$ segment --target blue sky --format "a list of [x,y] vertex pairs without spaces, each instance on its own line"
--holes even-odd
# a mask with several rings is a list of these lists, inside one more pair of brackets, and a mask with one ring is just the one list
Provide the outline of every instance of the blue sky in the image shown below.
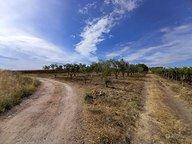
[[0,68],[7,69],[37,69],[46,64],[55,63],[81,62],[89,64],[100,59],[108,59],[113,58],[118,59],[123,58],[131,63],[145,63],[151,66],[192,66],[192,0],[80,0],[10,0],[2,1],[0,7]]

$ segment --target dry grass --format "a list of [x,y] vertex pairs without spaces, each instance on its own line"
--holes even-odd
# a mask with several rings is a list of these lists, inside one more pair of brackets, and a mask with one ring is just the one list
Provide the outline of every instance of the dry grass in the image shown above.
[[5,71],[0,71],[0,113],[5,111],[20,103],[22,99],[23,98],[28,96],[32,94],[36,89],[39,83],[38,81],[32,78],[22,76],[19,74],[9,72]]
[[183,100],[187,103],[188,103],[188,106],[191,107],[192,107],[192,86],[185,83],[181,83],[177,81],[173,81],[169,80],[161,79],[166,85],[168,88],[169,86],[171,90],[177,94],[177,97]]
[[60,81],[65,82],[69,82],[75,86],[76,86],[78,90],[80,95],[84,97],[84,101],[83,117],[83,125],[85,141],[87,143],[93,144],[94,143],[101,143],[105,144],[110,143],[129,143],[132,141],[136,123],[139,117],[140,112],[143,110],[143,104],[145,100],[145,95],[143,94],[144,88],[145,79],[145,75],[138,75],[122,78],[115,79],[114,76],[110,77],[111,83],[108,88],[105,87],[104,82],[100,76],[96,75],[91,76],[87,76],[87,82],[85,83],[82,76],[78,76],[74,78],[70,79],[64,74],[56,74],[56,78],[54,74],[43,74],[39,77],[46,77],[53,78]]
[[143,93],[144,83],[144,77],[127,77],[127,78],[115,80],[116,79],[112,79],[112,85],[108,88],[104,88],[103,84],[99,84],[99,82],[95,81],[91,82],[94,84],[89,83],[89,87],[86,86],[85,90],[89,92],[85,95],[84,113],[84,117],[86,124],[85,124],[90,138],[89,141],[91,143],[130,143],[132,140],[132,138],[135,127],[136,122],[139,116],[139,114],[143,107],[143,103],[144,97]]
[[[53,78],[57,80],[66,82],[66,81],[70,82],[76,86],[78,85],[79,92],[84,98],[83,122],[82,127],[86,130],[82,133],[84,134],[86,143],[97,143],[106,144],[110,143],[114,144],[119,143],[132,143],[135,137],[134,132],[138,131],[137,126],[137,122],[139,119],[139,114],[144,115],[144,122],[145,126],[140,128],[141,135],[146,143],[166,143],[170,144],[175,143],[187,143],[185,144],[191,143],[191,128],[182,121],[171,105],[172,99],[171,99],[169,104],[167,97],[171,97],[168,90],[161,85],[161,82],[165,83],[165,87],[169,87],[182,99],[192,105],[192,94],[191,87],[186,85],[182,85],[178,83],[172,83],[169,81],[164,80],[158,77],[154,80],[147,78],[147,90],[145,94],[144,87],[146,79],[146,76],[134,76],[116,79],[113,77],[110,78],[111,82],[110,86],[106,88],[100,76],[92,76],[94,77],[87,76],[87,83],[85,84],[81,76],[76,77],[71,79],[64,74],[57,74],[56,79],[54,74],[50,75],[39,75],[45,77]],[[144,103],[146,106],[146,110],[142,111],[144,106],[143,105]],[[145,102],[146,99],[145,96],[147,92],[147,101]],[[147,133],[145,133],[145,127],[146,129]],[[148,111],[147,113],[144,111]]]
[[186,84],[184,85],[178,83],[176,84],[171,83],[173,84],[170,85],[172,90],[176,93],[178,94],[178,96],[189,104],[189,106],[192,106],[192,86]]
[[152,125],[151,131],[154,131],[149,138],[149,136],[144,136],[145,141],[151,141],[154,143],[159,143],[163,142],[169,144],[179,144],[183,143],[188,144],[191,142],[191,134],[192,134],[189,126],[182,122],[180,118],[176,115],[175,111],[165,102],[168,95],[165,89],[162,90],[159,84],[158,83],[158,79],[156,82],[152,81],[149,85],[147,90],[150,96],[148,99],[148,107],[152,123],[151,125]]
[[[157,142],[164,140],[166,143],[171,144],[179,144],[184,143],[189,144],[191,141],[191,137],[190,139],[191,132],[190,128],[186,125],[183,124],[180,119],[173,115],[171,110],[167,107],[164,104],[161,108],[157,107],[154,109],[156,109],[156,113],[154,116],[160,124],[159,131],[160,129],[160,134],[155,138],[157,138],[156,141]],[[160,106],[159,104],[158,106]]]

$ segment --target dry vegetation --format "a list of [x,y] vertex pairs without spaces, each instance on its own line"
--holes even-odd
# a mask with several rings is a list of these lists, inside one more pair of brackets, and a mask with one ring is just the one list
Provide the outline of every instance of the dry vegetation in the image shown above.
[[29,74],[25,76],[17,73],[4,72],[0,72],[0,112],[3,112],[8,109],[21,102],[22,98],[30,95],[34,92],[38,85],[38,82],[29,76],[46,77],[44,78],[53,79],[63,82],[70,83],[75,88],[70,90],[70,94],[77,91],[79,97],[78,104],[81,105],[78,109],[78,125],[82,126],[75,132],[80,134],[80,139],[89,144],[113,144],[134,143],[138,144],[143,143],[166,143],[170,144],[191,143],[192,133],[192,90],[190,85],[191,81],[191,68],[170,69],[160,68],[152,68],[150,72],[152,72],[162,76],[162,77],[152,74],[148,74],[148,68],[145,64],[132,65],[122,59],[121,61],[110,60],[94,63],[88,66],[83,64],[74,64],[58,65],[54,64],[44,67],[45,71],[22,71],[19,73]]
[[[183,143],[190,144],[192,134],[191,132],[192,124],[190,111],[192,102],[192,93],[190,85],[176,81],[167,80],[156,75],[144,74],[140,74],[129,75],[124,77],[120,74],[117,80],[114,74],[108,76],[109,83],[107,88],[105,82],[105,81],[101,74],[91,73],[93,74],[79,74],[73,77],[69,77],[66,73],[60,74],[56,74],[40,74],[37,76],[51,78],[65,82],[70,82],[79,92],[79,96],[82,96],[83,103],[82,124],[84,139],[85,143],[99,143],[103,144],[130,143],[156,143],[179,144]],[[186,103],[189,107],[184,107]],[[86,76],[86,84],[84,80]]]
[[[84,100],[83,105],[84,105],[83,116],[84,125],[86,140],[84,140],[88,143],[130,143],[132,140],[132,138],[135,128],[136,121],[138,120],[139,114],[143,109],[143,105],[145,97],[144,93],[145,74],[132,76],[116,79],[112,76],[109,78],[110,82],[109,87],[105,87],[104,82],[100,76],[96,75],[91,76],[87,76],[87,83],[85,84],[81,76],[70,79],[65,75],[57,75],[55,79],[62,81],[69,81],[75,84],[78,88]],[[48,76],[54,78],[54,75],[50,75]],[[45,74],[44,77],[48,77]]]
[[192,107],[192,86],[185,83],[175,82],[177,81],[172,82],[167,80],[165,81],[167,85],[167,86],[171,88],[177,95],[177,96],[183,100],[188,103],[188,105]]
[[39,83],[38,81],[33,78],[25,77],[20,75],[20,74],[4,71],[0,71],[0,113],[5,111],[20,103],[23,98],[28,96],[32,94],[36,89]]
[[[92,91],[86,95],[85,100],[85,117],[87,124],[87,129],[92,134],[92,143],[130,143],[132,138],[133,130],[134,132],[135,123],[138,117],[140,109],[142,111],[142,102],[143,98],[142,91],[143,93],[144,83],[143,78],[136,78],[138,79],[133,78],[127,78],[124,80],[120,80],[112,81],[113,84],[112,87],[106,88],[101,85],[91,88]],[[88,100],[87,96],[89,96]]]
[[148,84],[148,91],[150,96],[148,100],[149,102],[149,106],[151,118],[153,119],[153,128],[157,132],[154,132],[150,138],[149,137],[148,141],[153,141],[154,143],[158,143],[162,142],[170,144],[179,144],[184,143],[188,144],[191,142],[191,138],[192,134],[191,131],[190,124],[186,123],[186,120],[184,116],[185,109],[180,101],[179,101],[174,97],[175,95],[169,88],[167,85],[163,85],[167,82],[166,84],[170,84],[171,82],[156,76],[153,81]]

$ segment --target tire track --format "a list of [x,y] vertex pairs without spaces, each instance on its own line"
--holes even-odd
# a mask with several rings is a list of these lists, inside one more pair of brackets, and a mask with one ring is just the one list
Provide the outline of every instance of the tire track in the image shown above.
[[134,140],[133,143],[136,144],[149,144],[153,143],[172,144],[178,143],[177,144],[185,143],[183,144],[191,144],[192,142],[192,124],[191,122],[192,118],[192,114],[186,106],[185,108],[185,103],[182,101],[176,98],[174,92],[173,92],[165,85],[164,84],[160,77],[153,75],[148,75],[147,81],[145,87],[146,85],[146,96],[145,111],[141,114],[140,119],[138,122]]
[[76,93],[72,87],[66,84],[52,80],[39,78],[42,84],[36,93],[31,97],[35,97],[35,99],[30,99],[26,102],[22,102],[21,105],[22,105],[19,109],[13,116],[0,118],[0,144],[21,144],[25,143],[30,144],[60,144],[80,143],[78,142],[82,140],[78,140],[76,134],[76,130],[78,126],[77,118],[79,115],[78,113],[81,108],[78,102],[78,98]]

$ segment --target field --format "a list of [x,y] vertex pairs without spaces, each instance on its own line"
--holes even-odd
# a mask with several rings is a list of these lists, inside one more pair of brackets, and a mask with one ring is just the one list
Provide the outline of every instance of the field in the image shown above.
[[181,83],[177,81],[168,80],[152,74],[136,74],[132,76],[121,77],[117,79],[113,76],[109,77],[110,81],[111,81],[108,87],[106,87],[101,77],[97,75],[87,75],[87,82],[84,83],[82,74],[73,78],[69,78],[66,74],[57,74],[55,75],[51,74],[49,75],[40,75],[38,76],[48,77],[63,82],[71,83],[80,92],[78,92],[83,102],[83,126],[84,138],[86,142],[91,143],[146,143],[150,142],[155,143],[176,143],[180,144],[183,143],[190,144],[192,136],[191,130],[192,128],[192,112],[191,101],[192,93],[190,85]]
[[[102,144],[127,144],[131,143],[136,144],[158,143],[175,144],[188,144],[192,143],[192,98],[191,85],[178,81],[166,79],[154,74],[140,73],[135,73],[130,75],[126,75],[119,73],[117,78],[114,72],[104,77],[102,73],[79,73],[72,75],[66,72],[50,72],[46,70],[45,72],[41,71],[34,72],[27,71],[22,74],[23,76],[5,73],[7,78],[9,74],[12,79],[18,77],[26,82],[29,77],[37,77],[41,82],[41,86],[34,96],[27,102],[22,102],[20,108],[16,111],[15,116],[10,119],[6,117],[0,124],[0,142],[4,143],[8,141],[14,144],[20,136],[21,142],[25,143],[27,139],[31,142],[40,143],[43,138],[44,143],[71,143]],[[9,86],[15,86],[15,82],[10,80]],[[27,83],[34,84],[34,80]],[[25,133],[26,128],[30,131]],[[36,135],[39,130],[40,134]]]
[[86,133],[85,135],[88,142],[93,143],[127,143],[131,142],[136,123],[140,113],[143,109],[144,100],[145,98],[144,91],[145,75],[137,75],[129,77],[124,78],[116,79],[112,75],[110,78],[111,82],[107,88],[101,78],[97,75],[89,77],[86,84],[81,79],[77,77],[73,79],[69,80],[64,76],[60,76],[58,75],[56,79],[62,81],[69,81],[75,84],[78,88],[80,92],[83,97],[83,116]]

